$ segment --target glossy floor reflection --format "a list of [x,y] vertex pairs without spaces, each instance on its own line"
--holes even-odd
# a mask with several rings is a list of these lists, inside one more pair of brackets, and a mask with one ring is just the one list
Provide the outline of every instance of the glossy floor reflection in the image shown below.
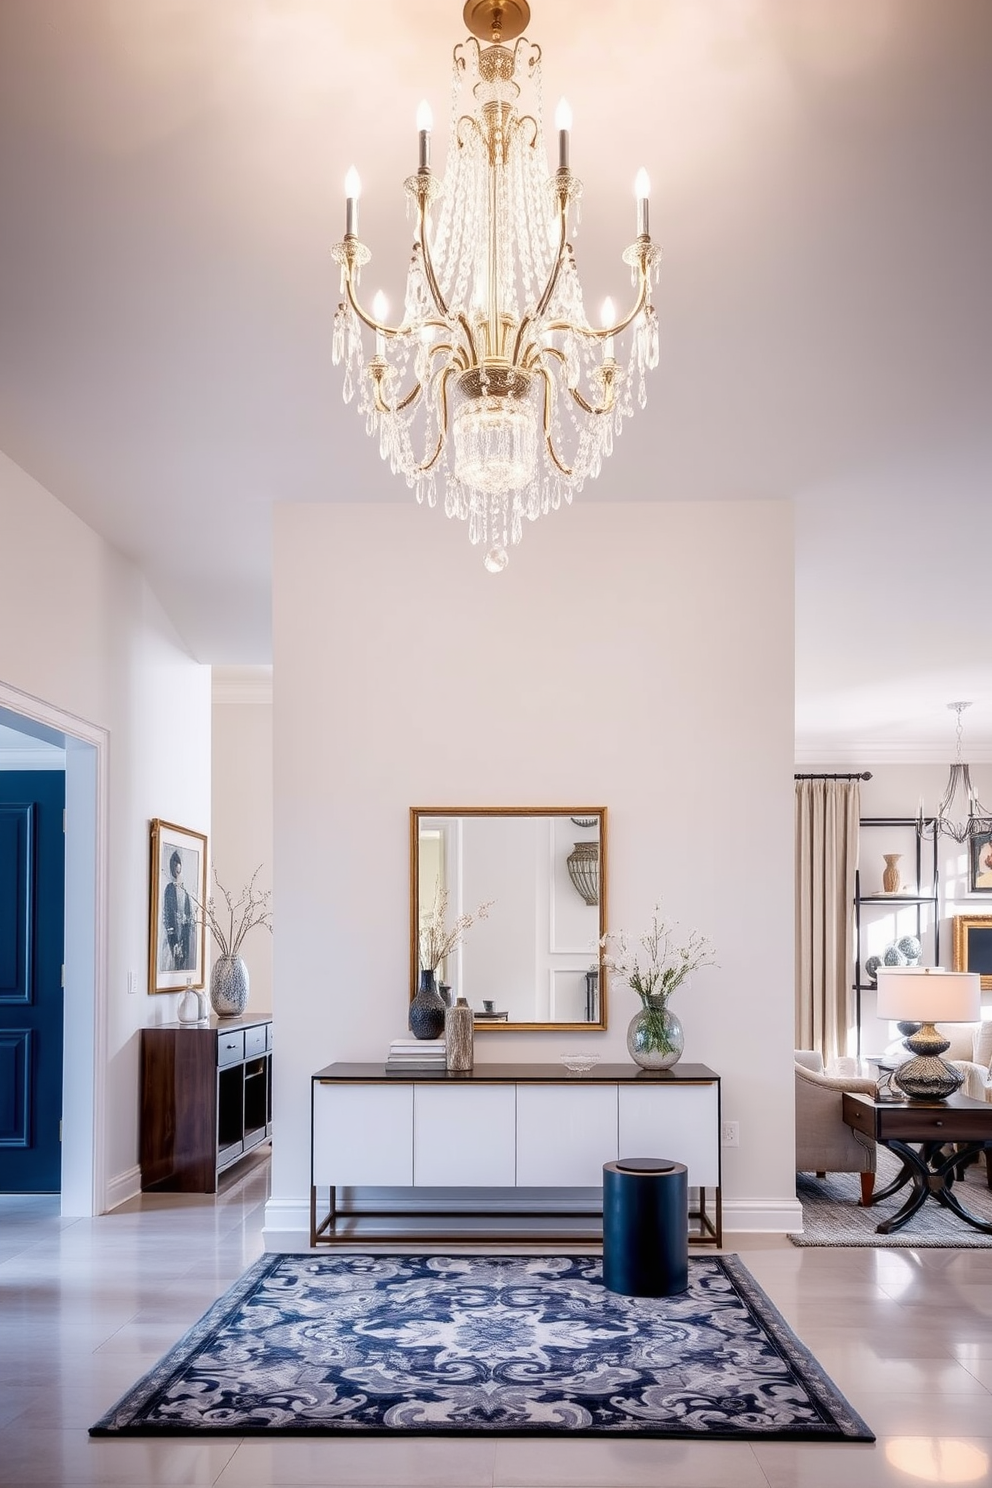
[[68,1488],[85,1485],[219,1484],[224,1488],[519,1488],[687,1488],[866,1488],[870,1485],[992,1484],[992,1251],[796,1249],[777,1237],[730,1236],[727,1248],[737,1250],[798,1333],[879,1437],[875,1446],[642,1441],[261,1439],[89,1440],[85,1430],[261,1252],[262,1209],[268,1192],[268,1161],[257,1161],[231,1176],[219,1197],[146,1196],[94,1221],[62,1221],[55,1199],[0,1197],[0,1484]]

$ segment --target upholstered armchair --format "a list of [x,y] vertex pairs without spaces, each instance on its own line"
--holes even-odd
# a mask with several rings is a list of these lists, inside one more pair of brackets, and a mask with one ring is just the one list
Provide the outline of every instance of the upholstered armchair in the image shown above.
[[842,1097],[845,1092],[875,1095],[875,1080],[850,1076],[829,1076],[824,1071],[822,1056],[815,1051],[795,1050],[796,1101],[796,1172],[813,1172],[822,1178],[828,1172],[853,1172],[861,1174],[861,1204],[867,1206],[873,1192],[876,1164],[876,1148],[873,1140],[847,1126],[842,1120]]

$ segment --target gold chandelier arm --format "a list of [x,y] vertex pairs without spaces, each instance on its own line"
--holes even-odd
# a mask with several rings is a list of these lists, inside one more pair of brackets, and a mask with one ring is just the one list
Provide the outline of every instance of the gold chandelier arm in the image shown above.
[[418,236],[425,273],[430,290],[438,309],[443,316],[449,317],[449,309],[441,293],[428,247],[426,225],[427,221],[425,200],[422,195],[418,200]]
[[[414,327],[404,324],[397,327],[379,321],[360,304],[355,294],[350,268],[345,275],[345,285],[349,303],[357,316],[370,330],[381,333],[389,340],[414,334]],[[416,328],[429,327],[445,331],[450,330],[450,322],[438,319],[421,322]]]
[[446,437],[448,416],[447,407],[447,382],[452,373],[452,368],[448,367],[442,371],[439,388],[439,399],[440,409],[438,441],[434,452],[430,459],[416,467],[418,473],[428,473],[436,463],[443,449]]
[[525,314],[522,318],[515,337],[512,359],[516,365],[518,360],[525,333],[531,324],[540,320],[555,290],[564,260],[567,243],[567,207],[568,197],[567,182],[559,185],[558,194],[559,234],[559,244],[554,265],[540,300],[533,311]]
[[540,364],[544,357],[552,357],[564,366],[568,363],[566,356],[560,349],[553,346],[543,346],[535,341],[530,341],[524,349],[520,359],[519,365],[523,371],[542,370]]
[[628,328],[644,308],[647,301],[649,287],[647,276],[642,269],[639,274],[639,291],[635,304],[629,313],[612,326],[597,328],[567,321],[551,321],[544,328],[547,332],[562,331],[578,335],[588,340],[603,341],[609,337],[618,335]]
[[548,370],[538,365],[537,372],[544,380],[544,438],[549,457],[560,472],[567,477],[572,476],[572,469],[563,464],[554,447],[551,435],[551,429],[553,410],[553,389],[551,380]]
[[589,403],[576,387],[566,389],[572,398],[587,414],[597,417],[612,411],[615,405],[615,383],[614,378],[615,362],[612,367],[604,366],[603,370],[607,373],[606,380],[606,398],[602,405],[596,406]]
[[384,358],[375,358],[368,368],[368,374],[373,383],[373,397],[376,411],[382,414],[391,416],[411,406],[424,390],[419,380],[408,393],[398,402],[394,404],[387,403],[382,396],[382,384],[387,368]]

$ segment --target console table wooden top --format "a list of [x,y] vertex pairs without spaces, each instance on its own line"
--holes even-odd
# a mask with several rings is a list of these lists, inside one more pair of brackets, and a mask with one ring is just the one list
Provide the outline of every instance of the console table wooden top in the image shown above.
[[383,1063],[358,1063],[334,1062],[314,1074],[312,1080],[320,1083],[351,1082],[394,1084],[398,1082],[438,1082],[488,1084],[560,1083],[565,1084],[643,1084],[662,1085],[709,1084],[719,1080],[719,1076],[705,1065],[680,1063],[670,1069],[658,1071],[645,1070],[633,1064],[599,1064],[583,1074],[571,1073],[561,1064],[518,1063],[514,1064],[480,1063],[471,1071],[457,1072],[443,1069],[385,1071]]

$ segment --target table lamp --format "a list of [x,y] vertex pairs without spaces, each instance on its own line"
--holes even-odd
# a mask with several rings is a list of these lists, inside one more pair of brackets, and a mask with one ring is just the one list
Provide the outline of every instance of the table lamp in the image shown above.
[[878,992],[876,1014],[879,1019],[917,1021],[922,1025],[904,1041],[914,1056],[896,1069],[892,1079],[908,1098],[915,1100],[944,1100],[963,1084],[964,1075],[939,1057],[950,1045],[933,1025],[937,1022],[976,1022],[981,1016],[981,982],[978,973],[948,972],[940,968],[879,968],[877,975]]

